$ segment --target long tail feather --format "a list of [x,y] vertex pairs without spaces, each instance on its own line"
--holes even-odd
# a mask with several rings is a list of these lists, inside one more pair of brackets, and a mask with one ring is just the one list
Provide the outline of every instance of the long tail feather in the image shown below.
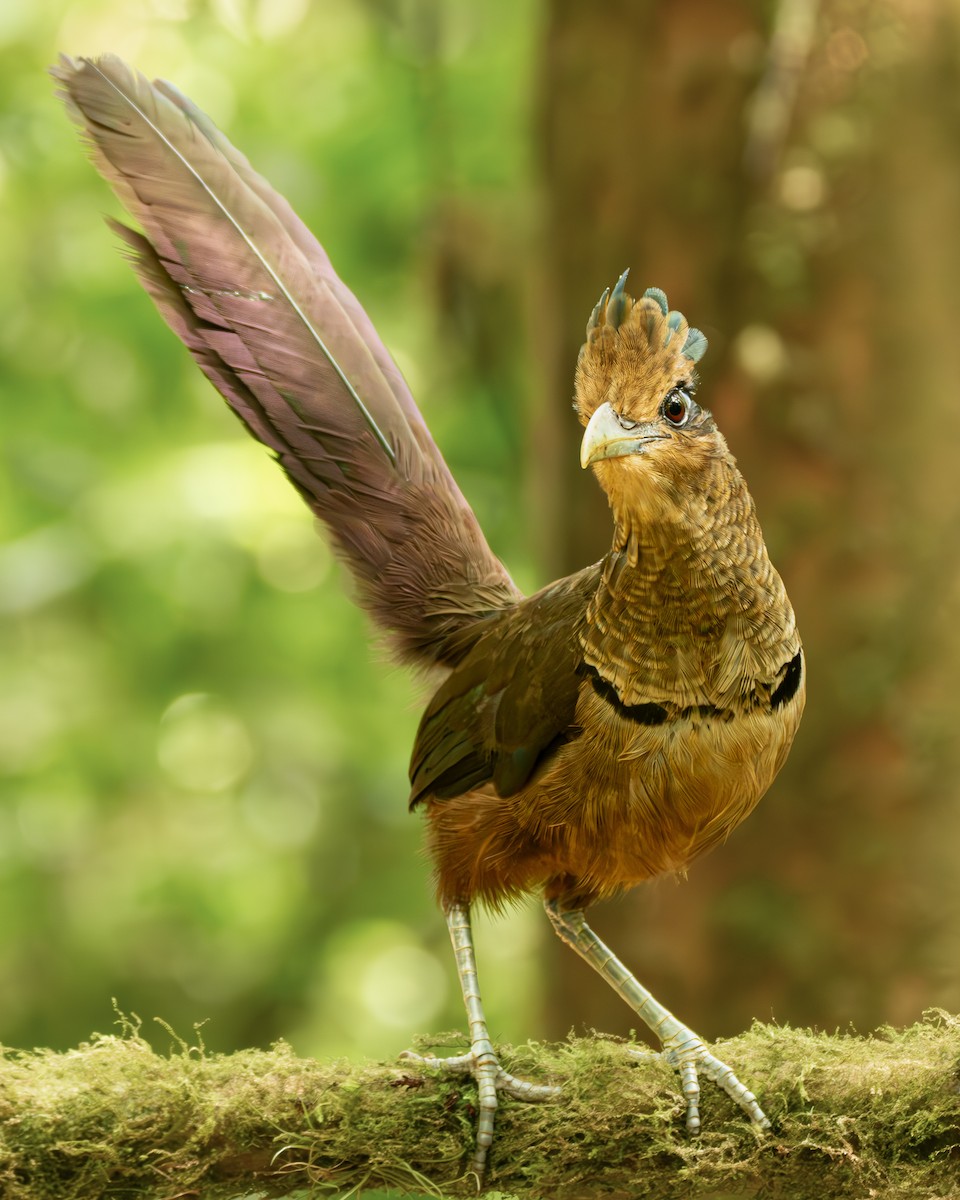
[[315,513],[323,519],[359,584],[359,600],[388,634],[398,657],[425,665],[446,660],[448,638],[484,614],[514,602],[519,594],[502,565],[490,551],[474,516],[444,462],[401,375],[360,304],[335,273],[327,255],[286,202],[191,102],[168,83],[150,83],[115,57],[74,60],[64,57],[53,72],[71,114],[87,135],[95,164],[144,231],[143,235],[112,221],[141,281],[169,325],[253,435],[271,449]]

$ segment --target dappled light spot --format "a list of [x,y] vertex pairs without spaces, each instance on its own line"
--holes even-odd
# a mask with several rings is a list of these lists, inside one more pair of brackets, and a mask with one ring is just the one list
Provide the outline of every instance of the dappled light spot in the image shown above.
[[862,34],[856,29],[850,26],[844,26],[833,31],[827,40],[824,49],[826,59],[830,66],[838,71],[851,72],[859,70],[866,62],[870,56],[870,50]]
[[809,211],[819,207],[826,199],[826,183],[822,169],[811,163],[800,163],[787,167],[782,174],[779,183],[780,198],[787,208],[800,212]]
[[302,23],[309,7],[309,0],[259,0],[256,6],[255,17],[256,32],[265,40],[276,40],[292,34]]
[[93,572],[97,559],[96,550],[84,538],[79,530],[64,522],[34,531],[15,541],[0,545],[0,612],[13,613],[25,612],[36,608],[84,583]]
[[249,769],[254,754],[249,733],[240,718],[206,693],[183,694],[169,706],[161,718],[157,742],[157,759],[163,769],[175,783],[192,790],[214,792],[227,789],[239,781]]
[[788,362],[786,349],[779,333],[773,327],[755,323],[744,327],[737,335],[734,342],[734,351],[739,366],[758,383],[765,384],[773,382],[785,372]]
[[446,988],[446,973],[434,955],[416,945],[402,944],[387,948],[367,962],[360,979],[360,995],[366,1010],[382,1024],[401,1029],[426,1025],[436,1016],[443,1004]]
[[177,490],[185,510],[199,517],[223,523],[234,531],[252,527],[278,513],[302,513],[302,504],[276,465],[257,447],[248,441],[230,440],[191,447],[177,455],[172,465],[176,475]]
[[[329,939],[326,954],[317,962],[310,1024],[299,1031],[294,1043],[321,1041],[329,1054],[362,1051],[365,1055],[394,1053],[403,1042],[430,1025],[447,1003],[451,981],[448,969],[430,950],[423,946],[415,931],[401,920],[359,919],[340,925]],[[437,942],[440,953],[447,951],[445,939]]]

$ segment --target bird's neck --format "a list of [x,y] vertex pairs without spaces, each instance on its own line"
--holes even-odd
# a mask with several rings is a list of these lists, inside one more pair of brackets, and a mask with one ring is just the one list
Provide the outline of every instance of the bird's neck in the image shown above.
[[610,495],[615,528],[609,559],[621,555],[630,570],[621,576],[619,586],[647,588],[656,577],[665,573],[709,576],[738,561],[749,562],[767,556],[750,492],[732,457],[727,455],[709,461],[700,472],[695,486],[671,488],[663,482]]
[[600,670],[628,704],[650,699],[696,695],[696,703],[721,704],[730,681],[722,663],[729,645],[742,646],[742,677],[773,672],[781,665],[785,644],[796,638],[793,616],[781,580],[769,560],[749,492],[733,461],[715,463],[700,487],[677,502],[652,511],[649,503],[630,506],[626,500],[614,506],[615,532],[613,546],[604,560],[599,584],[587,610],[583,644],[586,661]]

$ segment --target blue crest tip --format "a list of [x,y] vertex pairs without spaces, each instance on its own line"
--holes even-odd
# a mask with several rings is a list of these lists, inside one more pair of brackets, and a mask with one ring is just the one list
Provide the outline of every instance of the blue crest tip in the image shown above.
[[644,298],[649,298],[655,300],[660,307],[663,315],[666,316],[668,312],[668,302],[665,293],[660,289],[656,287],[648,287],[644,293]]
[[610,289],[608,286],[602,294],[593,309],[587,324],[586,332],[588,337],[593,329],[598,325],[600,314],[610,294]]
[[693,362],[698,362],[706,352],[708,345],[706,337],[699,329],[691,328],[681,352],[684,356]]
[[610,294],[606,309],[606,323],[617,330],[622,322],[626,307],[625,286],[629,272],[629,268],[622,273]]

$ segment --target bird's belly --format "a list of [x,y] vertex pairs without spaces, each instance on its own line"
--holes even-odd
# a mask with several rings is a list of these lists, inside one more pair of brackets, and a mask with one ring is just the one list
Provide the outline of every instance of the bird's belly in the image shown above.
[[[565,765],[561,760],[542,780],[536,822],[540,827],[539,837],[555,850],[563,874],[576,878],[584,890],[605,896],[660,874],[681,871],[694,858],[722,840],[749,814],[775,777],[785,759],[798,724],[802,703],[791,714],[758,710],[736,716],[686,718],[652,726],[609,720],[587,723],[576,753]],[[584,746],[584,738],[594,740],[594,746]]]

